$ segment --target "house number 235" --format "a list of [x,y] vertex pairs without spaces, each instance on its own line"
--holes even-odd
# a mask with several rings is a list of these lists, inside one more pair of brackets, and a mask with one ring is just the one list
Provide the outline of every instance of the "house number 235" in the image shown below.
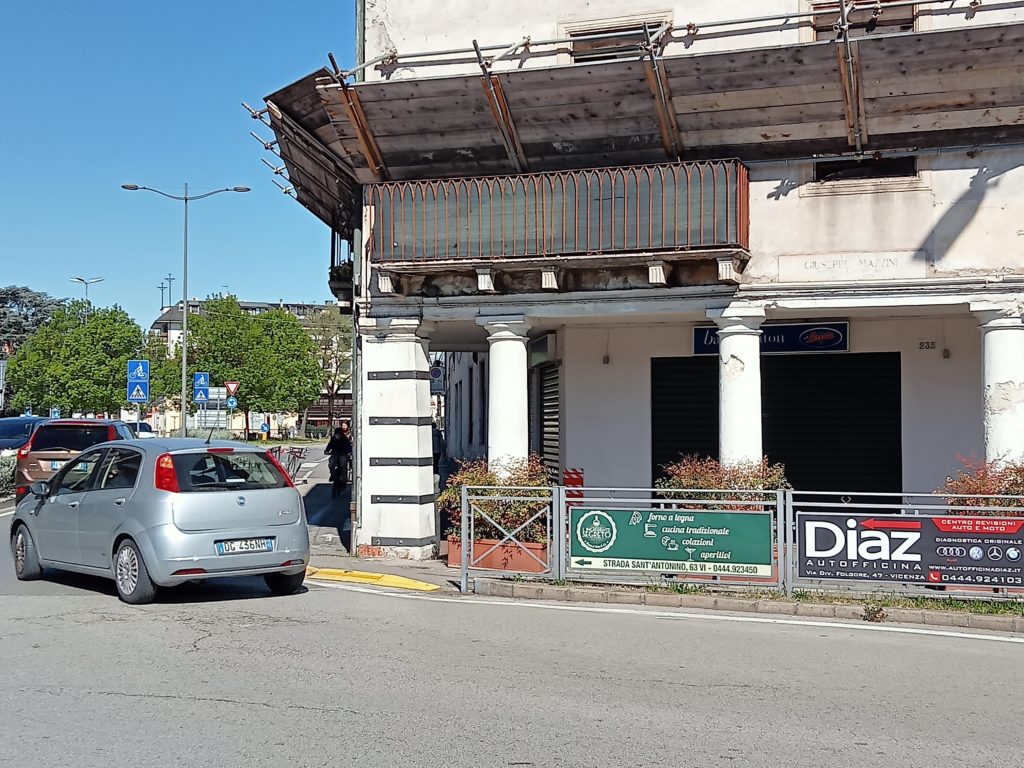
[[937,348],[935,341],[919,341],[918,346],[919,350],[933,350]]

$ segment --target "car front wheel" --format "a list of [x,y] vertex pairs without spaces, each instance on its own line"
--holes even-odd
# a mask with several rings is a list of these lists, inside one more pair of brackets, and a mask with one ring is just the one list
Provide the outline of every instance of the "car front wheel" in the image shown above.
[[116,586],[119,598],[125,603],[134,604],[143,604],[151,602],[154,598],[156,593],[156,587],[149,575],[142,557],[135,542],[126,538],[118,547],[114,559],[114,572]]
[[293,594],[301,588],[305,578],[305,569],[301,572],[293,575],[288,575],[281,573],[272,573],[264,575],[264,579],[269,589],[274,593],[280,595],[288,595]]
[[11,539],[11,544],[16,576],[18,580],[24,581],[37,579],[41,577],[42,571],[31,535],[25,525],[20,524]]

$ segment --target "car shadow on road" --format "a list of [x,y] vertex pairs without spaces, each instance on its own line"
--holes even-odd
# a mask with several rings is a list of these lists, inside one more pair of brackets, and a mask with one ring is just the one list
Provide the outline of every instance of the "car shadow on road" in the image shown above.
[[[249,600],[254,599],[279,597],[270,591],[260,576],[191,581],[171,587],[160,587],[154,602],[158,604],[175,604]],[[117,592],[113,581],[109,579],[47,568],[41,577],[44,581],[87,593],[108,596],[117,600]],[[295,595],[309,591],[303,586]]]

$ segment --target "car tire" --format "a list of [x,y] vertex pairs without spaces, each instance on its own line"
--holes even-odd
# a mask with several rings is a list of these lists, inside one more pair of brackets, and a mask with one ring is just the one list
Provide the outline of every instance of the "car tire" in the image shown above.
[[114,569],[115,583],[119,598],[126,603],[136,605],[150,603],[156,595],[156,586],[152,581],[136,543],[130,539],[124,539],[118,547],[114,559]]
[[43,570],[39,562],[37,553],[30,533],[24,524],[19,524],[11,539],[11,550],[17,579],[23,581],[36,580],[42,576]]
[[275,594],[280,595],[288,595],[293,594],[301,588],[306,575],[304,570],[298,574],[288,575],[281,573],[272,573],[264,575],[264,579],[268,588]]

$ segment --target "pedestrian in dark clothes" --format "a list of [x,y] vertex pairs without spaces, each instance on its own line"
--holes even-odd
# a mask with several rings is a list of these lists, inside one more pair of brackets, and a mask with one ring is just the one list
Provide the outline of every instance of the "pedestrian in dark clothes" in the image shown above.
[[328,464],[332,489],[332,497],[338,497],[347,482],[347,472],[349,457],[352,450],[352,445],[350,439],[346,437],[342,428],[336,428],[325,449],[325,454],[329,457]]

